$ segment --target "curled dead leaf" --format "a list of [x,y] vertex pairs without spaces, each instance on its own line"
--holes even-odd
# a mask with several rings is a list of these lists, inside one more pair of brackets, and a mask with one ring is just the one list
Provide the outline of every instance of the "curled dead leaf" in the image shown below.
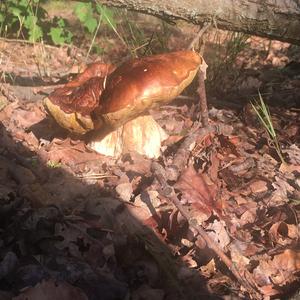
[[272,242],[282,245],[286,245],[290,244],[293,240],[295,240],[299,238],[299,230],[297,226],[293,224],[288,224],[284,222],[276,222],[276,223],[272,225],[269,231],[269,235]]

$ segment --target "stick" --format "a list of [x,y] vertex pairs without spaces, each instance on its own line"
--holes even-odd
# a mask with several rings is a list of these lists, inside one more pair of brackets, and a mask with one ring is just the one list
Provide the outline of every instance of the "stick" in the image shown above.
[[[208,115],[207,102],[205,85],[204,80],[205,80],[204,75],[204,73],[200,70],[198,74],[198,78],[199,84],[198,91],[200,106],[201,121],[203,127],[207,127],[208,125]],[[189,50],[192,50],[194,48],[194,44],[198,41],[202,40],[203,35],[208,29],[211,25],[211,22],[205,22],[204,25],[199,31],[188,47]]]
[[190,50],[192,50],[194,48],[194,44],[201,39],[202,39],[203,35],[208,29],[211,25],[211,22],[205,22],[204,25],[199,31],[195,37],[190,44],[188,48]]
[[198,73],[199,86],[197,91],[199,96],[200,111],[201,117],[201,122],[203,127],[207,127],[208,125],[208,112],[207,101],[205,84],[204,73],[200,70]]

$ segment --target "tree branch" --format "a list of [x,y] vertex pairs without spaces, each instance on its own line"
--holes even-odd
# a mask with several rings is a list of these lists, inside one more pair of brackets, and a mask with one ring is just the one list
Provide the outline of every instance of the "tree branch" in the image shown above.
[[99,3],[107,5],[124,8],[153,15],[171,21],[181,19],[196,24],[202,24],[206,22],[212,22],[217,28],[233,31],[243,32],[249,34],[275,39],[300,45],[300,5],[298,1],[288,0],[283,1],[271,0],[262,1],[258,0],[177,0],[172,1],[166,0],[155,1],[151,0],[95,0]]

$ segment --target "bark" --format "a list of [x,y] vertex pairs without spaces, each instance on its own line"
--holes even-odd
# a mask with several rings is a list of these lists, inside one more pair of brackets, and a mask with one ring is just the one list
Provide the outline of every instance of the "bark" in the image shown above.
[[180,19],[200,25],[208,21],[218,28],[233,31],[237,31],[292,43],[300,45],[300,4],[299,0],[207,0],[161,0],[157,1],[149,0],[101,0],[100,3],[110,6],[121,7],[157,16],[166,20],[172,21]]

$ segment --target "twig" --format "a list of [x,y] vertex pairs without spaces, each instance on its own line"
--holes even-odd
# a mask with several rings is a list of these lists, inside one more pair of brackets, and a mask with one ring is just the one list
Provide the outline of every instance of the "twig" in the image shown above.
[[153,162],[150,169],[157,179],[161,186],[161,193],[166,197],[170,199],[180,212],[187,220],[190,226],[194,228],[205,241],[208,247],[214,251],[233,274],[244,288],[251,294],[254,299],[261,299],[260,295],[256,290],[255,284],[250,273],[245,269],[243,275],[247,275],[250,281],[241,275],[232,262],[220,248],[218,244],[213,241],[207,234],[203,228],[192,218],[187,210],[183,206],[177,197],[173,188],[173,187],[168,184],[167,180],[172,180],[176,181],[180,175],[180,171],[184,169],[192,149],[191,148],[192,144],[196,142],[199,138],[203,138],[206,134],[215,133],[229,135],[232,131],[232,126],[222,125],[212,125],[202,128],[191,134],[186,138],[177,151],[173,161],[173,164],[167,168],[167,172],[158,162]]
[[206,93],[204,73],[200,70],[199,70],[198,74],[199,84],[197,92],[198,92],[199,98],[200,109],[201,117],[201,122],[203,127],[207,127],[208,125],[208,113],[207,100]]
[[[260,294],[256,291],[255,283],[252,278],[251,274],[245,269],[243,275],[238,271],[236,267],[233,263],[220,248],[218,244],[212,240],[201,226],[197,224],[194,218],[191,217],[189,213],[181,203],[177,197],[173,188],[168,184],[166,179],[167,177],[166,171],[164,169],[159,163],[153,162],[151,166],[151,170],[159,182],[161,186],[161,192],[165,197],[169,198],[179,211],[182,215],[188,222],[190,226],[196,230],[206,243],[208,247],[214,251],[228,268],[236,278],[239,282],[248,292],[255,299],[261,299]],[[247,281],[250,279],[251,282]],[[244,276],[247,275],[247,278]]]
[[[198,91],[200,106],[201,118],[202,126],[207,128],[208,124],[208,115],[207,102],[205,85],[204,80],[205,80],[204,75],[204,74],[200,69],[198,74],[199,84]],[[190,50],[194,49],[194,44],[198,41],[202,40],[203,35],[208,29],[211,25],[211,22],[205,22],[204,25],[199,31],[188,47]]]
[[100,179],[109,178],[113,178],[117,177],[116,175],[100,174],[84,174],[80,175],[75,176],[82,179]]
[[211,25],[211,22],[205,22],[204,25],[199,31],[195,37],[190,44],[188,48],[190,50],[194,48],[194,44],[201,39],[202,39],[203,35],[208,29]]

